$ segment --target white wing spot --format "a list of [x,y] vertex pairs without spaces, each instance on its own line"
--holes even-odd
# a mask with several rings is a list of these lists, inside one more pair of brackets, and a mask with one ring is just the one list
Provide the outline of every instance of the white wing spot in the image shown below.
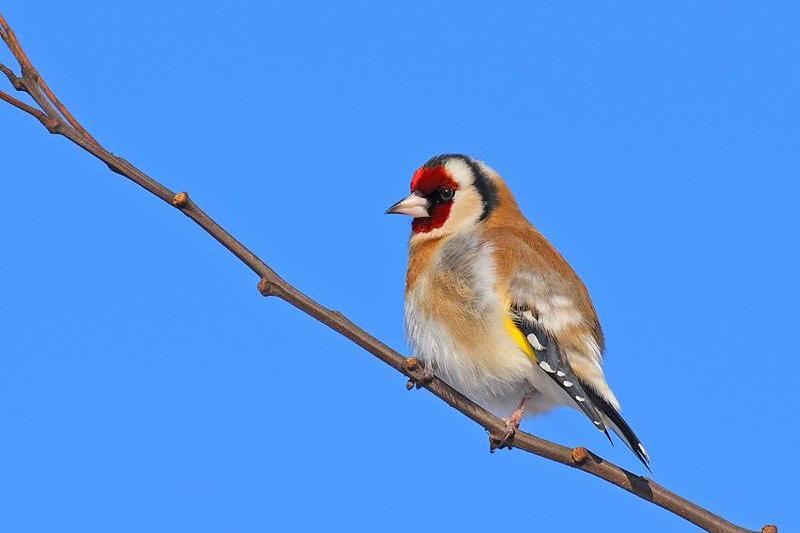
[[565,377],[566,375],[565,373],[559,370],[556,373],[558,377]]
[[540,361],[539,365],[542,369],[549,373],[553,373],[555,372],[548,362],[544,361]]
[[534,322],[535,320],[532,312],[528,310],[523,312],[523,318],[531,322]]
[[573,382],[566,380],[563,383],[564,386],[567,387],[571,387],[573,386]]
[[534,349],[539,350],[544,350],[545,348],[540,342],[538,338],[535,334],[531,333],[527,335],[527,339]]
[[602,424],[598,421],[593,421],[595,425],[599,426]]
[[585,398],[581,396],[576,395],[575,398],[576,401],[580,402],[584,402],[585,400]]

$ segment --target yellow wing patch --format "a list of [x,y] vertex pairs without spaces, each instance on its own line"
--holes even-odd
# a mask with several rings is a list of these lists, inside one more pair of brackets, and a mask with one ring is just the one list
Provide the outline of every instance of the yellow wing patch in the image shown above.
[[534,350],[521,330],[516,325],[510,316],[507,315],[504,320],[504,327],[515,342],[529,358],[531,358],[534,362],[538,362],[538,358],[537,358]]

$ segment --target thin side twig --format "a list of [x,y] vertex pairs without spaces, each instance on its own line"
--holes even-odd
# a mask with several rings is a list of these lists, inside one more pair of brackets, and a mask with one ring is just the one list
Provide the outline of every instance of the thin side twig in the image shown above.
[[[28,93],[41,109],[37,109],[1,91],[0,98],[35,117],[52,133],[62,135],[106,164],[112,171],[133,181],[149,192],[182,212],[227,249],[259,277],[258,290],[265,296],[278,297],[344,336],[408,378],[410,382],[427,389],[446,403],[483,427],[492,435],[502,435],[505,429],[504,422],[462,395],[442,380],[428,375],[416,359],[404,357],[356,325],[341,313],[324,307],[281,278],[277,273],[209,216],[185,192],[175,193],[124,159],[108,151],[87,132],[55,95],[31,63],[5,19],[0,14],[0,38],[7,46],[19,64],[22,74],[19,78],[5,66],[0,69],[17,89]],[[756,533],[734,524],[648,479],[632,473],[602,458],[582,447],[570,448],[518,431],[513,440],[513,447],[591,474],[661,507],[710,532],[719,533]],[[776,526],[768,525],[761,529],[762,533],[777,533]]]
[[17,90],[23,90],[20,84],[20,80],[11,69],[4,64],[0,63],[0,72],[6,75],[13,87]]
[[[46,113],[51,117],[57,113],[61,115],[71,127],[77,131],[88,141],[94,144],[98,144],[91,134],[77,121],[69,110],[60,101],[29,59],[12,29],[3,16],[0,13],[0,37],[6,44],[20,65],[25,83],[25,88],[18,88],[15,84],[15,89],[28,91]],[[9,72],[3,71],[8,76]]]
[[41,122],[42,122],[48,118],[43,112],[17,99],[4,91],[0,91],[0,99],[35,117]]

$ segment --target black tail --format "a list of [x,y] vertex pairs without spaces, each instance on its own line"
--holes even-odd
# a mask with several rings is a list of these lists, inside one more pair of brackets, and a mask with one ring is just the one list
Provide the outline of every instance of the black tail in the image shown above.
[[606,399],[602,397],[589,386],[584,386],[585,391],[598,410],[610,420],[611,424],[611,428],[626,444],[652,474],[652,471],[649,466],[650,459],[644,447],[639,439],[631,428],[622,417],[619,413]]

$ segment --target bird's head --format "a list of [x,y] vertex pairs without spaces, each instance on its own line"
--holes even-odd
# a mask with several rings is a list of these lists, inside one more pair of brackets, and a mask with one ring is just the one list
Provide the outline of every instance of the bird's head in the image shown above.
[[411,194],[388,209],[386,214],[403,214],[413,217],[412,225],[413,239],[437,238],[468,229],[486,218],[496,206],[498,202],[498,188],[491,175],[495,174],[486,165],[467,156],[456,154],[447,154],[433,157],[413,174],[411,182]]

